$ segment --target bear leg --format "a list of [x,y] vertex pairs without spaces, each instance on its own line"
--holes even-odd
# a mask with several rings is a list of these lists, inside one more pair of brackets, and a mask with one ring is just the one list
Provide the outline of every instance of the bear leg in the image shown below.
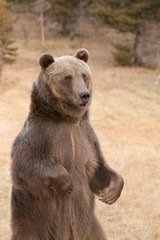
[[32,224],[28,224],[27,222],[22,220],[21,223],[22,224],[19,224],[12,226],[12,231],[11,240],[39,240],[39,239],[36,233]]
[[12,233],[11,240],[38,240],[38,239],[35,235],[35,234],[30,233],[26,234],[21,232],[16,232],[18,233],[13,232],[15,233]]
[[89,235],[88,233],[88,238],[87,236],[86,240],[107,240],[107,237],[106,237],[104,232],[101,226],[95,216],[92,223],[92,225]]

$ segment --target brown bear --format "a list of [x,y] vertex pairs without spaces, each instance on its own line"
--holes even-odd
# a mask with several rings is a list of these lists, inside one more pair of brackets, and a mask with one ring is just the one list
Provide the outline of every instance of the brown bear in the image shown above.
[[40,59],[41,70],[38,78],[33,85],[31,100],[30,111],[22,129],[14,141],[11,154],[12,160],[12,188],[11,211],[12,240],[106,240],[105,235],[95,216],[94,209],[95,194],[99,196],[99,199],[107,204],[111,204],[115,202],[120,195],[123,187],[123,181],[122,177],[108,166],[102,154],[98,140],[89,120],[89,106],[91,101],[92,89],[92,75],[87,62],[89,55],[87,49],[79,49],[74,56],[67,56],[59,57],[54,59],[51,55],[43,55]]

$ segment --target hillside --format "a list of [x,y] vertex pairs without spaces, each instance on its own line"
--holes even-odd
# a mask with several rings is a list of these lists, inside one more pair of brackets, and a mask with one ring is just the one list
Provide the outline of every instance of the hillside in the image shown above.
[[[112,56],[112,52],[115,50],[112,44],[117,44],[117,43],[129,45],[132,49],[135,36],[130,33],[122,33],[116,30],[111,28],[92,16],[93,15],[84,16],[81,22],[77,25],[76,36],[74,40],[70,43],[72,47],[81,47],[88,44],[88,45],[97,49],[100,55],[95,55],[94,57],[97,62],[103,63],[108,66],[112,66],[116,64],[115,63]],[[14,23],[14,27],[12,36],[16,39],[22,39],[25,47],[32,49],[36,49],[41,47],[40,38],[41,35],[40,30],[40,16],[35,14],[33,5],[32,1],[18,1],[21,2],[17,4],[16,1],[12,5],[13,19],[17,19]],[[145,27],[142,33],[143,33],[139,41],[138,53],[144,66],[155,69],[157,65],[160,65],[160,22],[156,22],[152,23],[148,22]],[[61,29],[59,22],[55,20],[53,13],[52,15],[45,15],[45,37],[47,41],[54,42],[48,46],[48,47],[52,48],[55,42],[62,38]],[[68,41],[68,37],[66,36],[66,41]],[[97,58],[100,56],[100,59]]]

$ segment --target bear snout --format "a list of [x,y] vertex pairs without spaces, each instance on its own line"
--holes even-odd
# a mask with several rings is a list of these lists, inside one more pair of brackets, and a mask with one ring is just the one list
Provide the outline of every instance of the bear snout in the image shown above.
[[79,94],[80,98],[82,99],[85,104],[87,104],[89,100],[90,96],[91,95],[87,92],[83,92]]

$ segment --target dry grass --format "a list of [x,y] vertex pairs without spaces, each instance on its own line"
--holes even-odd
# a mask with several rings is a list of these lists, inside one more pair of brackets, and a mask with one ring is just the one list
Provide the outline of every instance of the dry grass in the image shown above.
[[[155,93],[153,90],[153,84],[156,78],[156,73],[150,70],[135,68],[106,68],[104,62],[96,64],[96,60],[92,60],[92,52],[95,57],[100,53],[96,47],[95,51],[91,50],[91,59],[90,63],[94,77],[94,90],[93,101],[91,109],[91,118],[94,126],[99,137],[104,154],[109,164],[123,175],[125,182],[125,186],[121,197],[113,206],[108,206],[97,200],[96,205],[96,209],[97,215],[110,240],[160,240],[160,203],[159,199],[160,193],[160,166],[159,168],[160,155],[160,95],[158,95],[159,88]],[[0,198],[0,240],[8,240],[10,235],[10,193],[11,189],[10,176],[10,150],[12,142],[16,135],[19,131],[27,115],[29,107],[29,99],[32,82],[36,79],[39,69],[37,62],[40,54],[38,51],[31,51],[24,49],[19,42],[20,49],[17,62],[14,65],[5,67],[4,71],[3,80],[0,86],[0,154],[0,175],[1,179]],[[74,50],[66,43],[58,41],[55,45],[54,55],[57,56],[68,52],[73,54]],[[92,49],[92,44],[88,47]],[[62,46],[65,48],[61,51]]]

